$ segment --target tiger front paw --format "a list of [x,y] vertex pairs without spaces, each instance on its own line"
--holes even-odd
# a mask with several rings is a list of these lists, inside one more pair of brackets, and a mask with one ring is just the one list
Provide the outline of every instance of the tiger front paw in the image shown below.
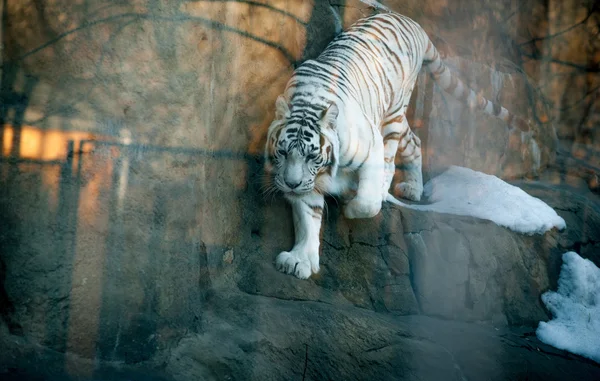
[[311,255],[308,255],[302,251],[298,250],[293,250],[290,252],[284,251],[279,254],[276,259],[276,268],[280,271],[287,274],[293,275],[300,279],[307,279],[314,273],[319,273],[319,259],[318,252]]

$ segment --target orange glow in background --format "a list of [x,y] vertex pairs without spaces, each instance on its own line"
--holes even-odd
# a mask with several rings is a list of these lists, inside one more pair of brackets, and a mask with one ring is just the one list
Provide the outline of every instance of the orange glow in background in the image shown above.
[[[21,129],[20,143],[19,147],[20,151],[19,158],[34,159],[46,161],[65,159],[67,154],[67,145],[69,140],[75,141],[76,148],[81,140],[93,140],[97,138],[93,133],[73,131],[51,130],[46,130],[30,126],[23,126]],[[3,156],[8,156],[11,154],[14,132],[13,126],[9,125],[5,125],[3,131],[3,143],[2,152]]]

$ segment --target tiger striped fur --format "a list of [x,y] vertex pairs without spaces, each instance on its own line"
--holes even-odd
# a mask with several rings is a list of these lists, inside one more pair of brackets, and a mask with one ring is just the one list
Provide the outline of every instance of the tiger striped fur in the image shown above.
[[425,64],[441,88],[472,107],[502,119],[512,128],[528,131],[528,124],[504,108],[475,93],[450,71],[441,59],[437,50],[421,27],[408,17],[393,13],[382,13],[360,20],[333,40],[318,58],[306,61],[296,69],[283,94],[276,100],[276,116],[269,128],[265,152],[266,172],[272,175],[275,187],[282,192],[292,207],[295,233],[295,244],[291,251],[279,253],[275,263],[279,270],[303,279],[319,271],[319,259],[320,231],[325,195],[342,196],[344,214],[346,218],[369,218],[379,213],[383,201],[399,203],[389,192],[395,168],[395,156],[399,153],[404,169],[404,181],[397,185],[396,191],[404,198],[418,201],[423,191],[420,140],[410,129],[405,115],[419,71]]

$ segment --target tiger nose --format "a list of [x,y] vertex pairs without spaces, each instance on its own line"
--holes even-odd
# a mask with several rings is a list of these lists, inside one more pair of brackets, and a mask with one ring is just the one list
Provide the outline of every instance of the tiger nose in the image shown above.
[[302,182],[291,182],[286,180],[285,183],[289,188],[293,190],[294,189],[298,187],[301,183]]

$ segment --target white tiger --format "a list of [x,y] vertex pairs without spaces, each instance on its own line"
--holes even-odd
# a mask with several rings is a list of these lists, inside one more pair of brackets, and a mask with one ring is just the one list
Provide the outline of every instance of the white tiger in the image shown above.
[[276,265],[279,270],[303,279],[319,271],[320,230],[325,195],[343,196],[343,215],[348,219],[372,217],[379,213],[383,201],[399,203],[389,192],[395,168],[395,156],[399,152],[404,169],[404,181],[397,185],[396,192],[406,199],[419,201],[423,190],[420,139],[410,130],[405,114],[421,66],[425,64],[443,89],[471,106],[503,119],[508,125],[525,131],[529,130],[528,123],[505,109],[476,94],[448,70],[427,35],[419,25],[408,17],[393,13],[382,13],[360,20],[345,32],[337,36],[317,59],[306,61],[296,69],[283,94],[276,100],[276,116],[269,128],[265,152],[265,169],[292,207],[295,233],[295,244],[291,251],[284,251],[277,256]]

